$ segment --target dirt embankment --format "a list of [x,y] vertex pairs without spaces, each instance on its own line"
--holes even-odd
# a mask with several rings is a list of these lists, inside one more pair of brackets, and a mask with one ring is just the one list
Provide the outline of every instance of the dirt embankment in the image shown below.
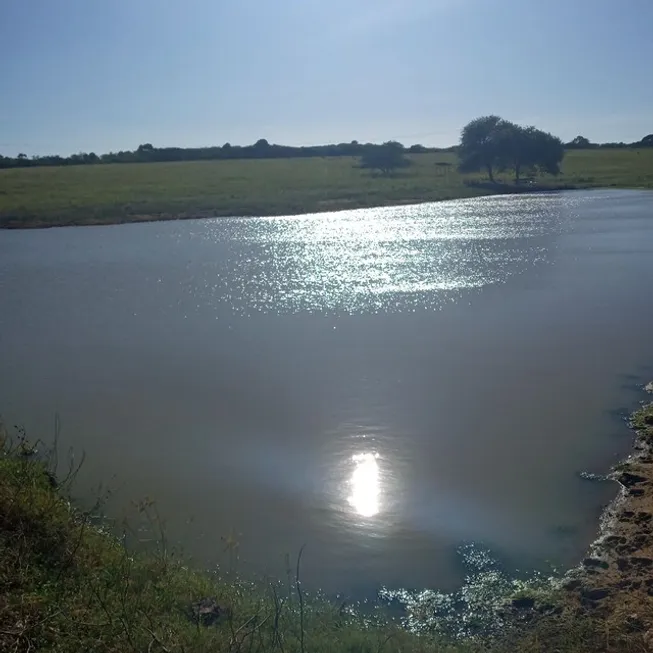
[[[632,416],[632,424],[636,434],[633,454],[625,461],[617,466],[611,475],[621,486],[619,495],[607,510],[602,520],[600,536],[592,545],[589,555],[565,584],[571,600],[578,603],[578,610],[606,620],[606,624],[630,625],[634,631],[645,632],[650,638],[651,650],[653,650],[653,402],[643,407]],[[646,389],[653,393],[653,382]]]

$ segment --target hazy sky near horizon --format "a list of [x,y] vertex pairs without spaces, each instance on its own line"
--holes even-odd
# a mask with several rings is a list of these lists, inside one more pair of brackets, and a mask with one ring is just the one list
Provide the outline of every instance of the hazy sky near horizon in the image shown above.
[[0,61],[0,152],[4,155],[133,149],[146,141],[158,146],[193,146],[252,143],[260,138],[284,144],[396,140],[442,146],[454,144],[464,123],[477,116],[494,113],[523,124],[534,124],[567,140],[580,133],[595,141],[633,141],[653,131],[653,0],[265,0],[0,0],[0,37],[4,53]]

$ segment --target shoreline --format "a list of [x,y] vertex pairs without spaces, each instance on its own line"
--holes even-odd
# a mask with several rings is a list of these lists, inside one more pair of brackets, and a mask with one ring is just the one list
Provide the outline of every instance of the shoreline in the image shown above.
[[[579,566],[566,573],[563,588],[580,609],[593,616],[608,620],[628,621],[634,630],[649,633],[650,644],[653,645],[653,401],[643,401],[642,406],[629,417],[629,426],[635,432],[632,453],[623,461],[615,465],[608,478],[620,484],[618,495],[604,510],[600,520],[598,536],[589,547],[587,556]],[[645,386],[645,391],[653,394],[653,381]]]
[[[259,619],[260,625],[244,637],[264,637],[272,650],[283,640],[291,651],[302,653],[304,634],[322,650],[339,650],[361,640],[375,647],[379,636],[393,641],[392,652],[423,651],[426,641],[435,648],[444,643],[452,653],[470,651],[469,645],[485,643],[483,650],[576,653],[582,650],[624,651],[653,650],[653,401],[644,402],[628,419],[634,436],[632,453],[606,477],[620,484],[619,492],[601,514],[597,537],[589,547],[587,557],[548,587],[529,588],[496,598],[495,618],[505,625],[505,632],[469,640],[440,640],[437,632],[417,634],[390,620],[364,626],[355,610],[343,611],[344,602],[336,608],[318,595],[307,600],[305,615],[300,580],[300,552],[294,579],[290,578],[287,597],[282,583],[273,582],[267,588],[189,567],[167,551],[165,535],[159,535],[160,518],[150,499],[138,503],[135,508],[159,545],[147,555],[127,551],[125,541],[110,534],[91,512],[72,507],[69,498],[73,470],[62,480],[50,468],[51,459],[40,460],[35,449],[21,433],[14,447],[0,428],[0,570],[0,579],[10,581],[6,608],[0,620],[0,644],[15,645],[15,650],[30,650],[33,644],[65,638],[64,652],[108,635],[126,646],[161,644],[165,646],[189,645],[199,637],[205,644],[233,646],[235,633]],[[48,583],[67,594],[63,605],[54,593],[41,594]],[[28,606],[33,622],[24,622],[24,600],[34,601]],[[83,615],[83,620],[71,617],[74,611]],[[644,388],[653,394],[653,381]]]
[[24,217],[0,215],[0,229],[9,230],[25,230],[64,227],[105,226],[140,223],[228,218],[250,218],[289,217],[301,215],[317,215],[324,213],[353,210],[415,205],[463,199],[498,196],[503,195],[544,194],[575,190],[601,189],[600,188],[569,183],[531,186],[499,183],[493,184],[478,181],[467,184],[461,188],[472,192],[452,193],[446,196],[417,198],[410,197],[371,202],[362,202],[344,198],[308,203],[304,209],[294,209],[294,207],[273,207],[272,210],[258,211],[247,209],[219,209],[183,212],[165,212],[109,216],[104,215],[85,217],[46,217],[32,216]]

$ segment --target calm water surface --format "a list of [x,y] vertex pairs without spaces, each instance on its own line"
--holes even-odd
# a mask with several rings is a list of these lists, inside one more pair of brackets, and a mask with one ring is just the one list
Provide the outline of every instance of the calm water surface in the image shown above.
[[653,194],[633,190],[513,196],[283,218],[228,219],[0,233],[0,408],[9,423],[22,422],[30,433],[49,437],[55,412],[62,416],[62,444],[87,453],[80,488],[103,481],[115,490],[111,509],[116,517],[129,499],[152,496],[166,517],[169,536],[202,563],[225,562],[223,537],[239,539],[239,570],[252,575],[283,573],[283,558],[305,543],[304,578],[311,586],[363,596],[382,585],[452,589],[462,580],[454,550],[461,542],[487,543],[510,569],[574,564],[594,535],[601,506],[613,496],[614,487],[580,480],[578,471],[604,472],[632,442],[618,414],[638,402],[637,384],[653,378],[653,303],[648,301],[653,277]]

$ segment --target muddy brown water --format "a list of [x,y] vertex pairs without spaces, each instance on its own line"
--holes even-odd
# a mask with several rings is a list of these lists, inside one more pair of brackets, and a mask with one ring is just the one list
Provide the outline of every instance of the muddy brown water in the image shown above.
[[201,564],[228,563],[223,538],[239,540],[237,567],[245,575],[283,575],[284,558],[306,544],[303,575],[310,587],[364,596],[381,586],[454,588],[462,581],[455,548],[463,542],[485,542],[511,570],[575,564],[595,534],[601,508],[615,493],[614,486],[580,480],[579,471],[602,472],[628,451],[632,440],[619,415],[639,401],[637,385],[652,378],[653,192],[598,191],[498,197],[294,217],[209,220],[0,233],[0,408],[7,423],[22,423],[30,433],[49,438],[56,412],[64,425],[60,445],[87,453],[77,488],[89,498],[100,480],[115,491],[108,511],[116,518],[131,498],[155,497],[170,539]]

